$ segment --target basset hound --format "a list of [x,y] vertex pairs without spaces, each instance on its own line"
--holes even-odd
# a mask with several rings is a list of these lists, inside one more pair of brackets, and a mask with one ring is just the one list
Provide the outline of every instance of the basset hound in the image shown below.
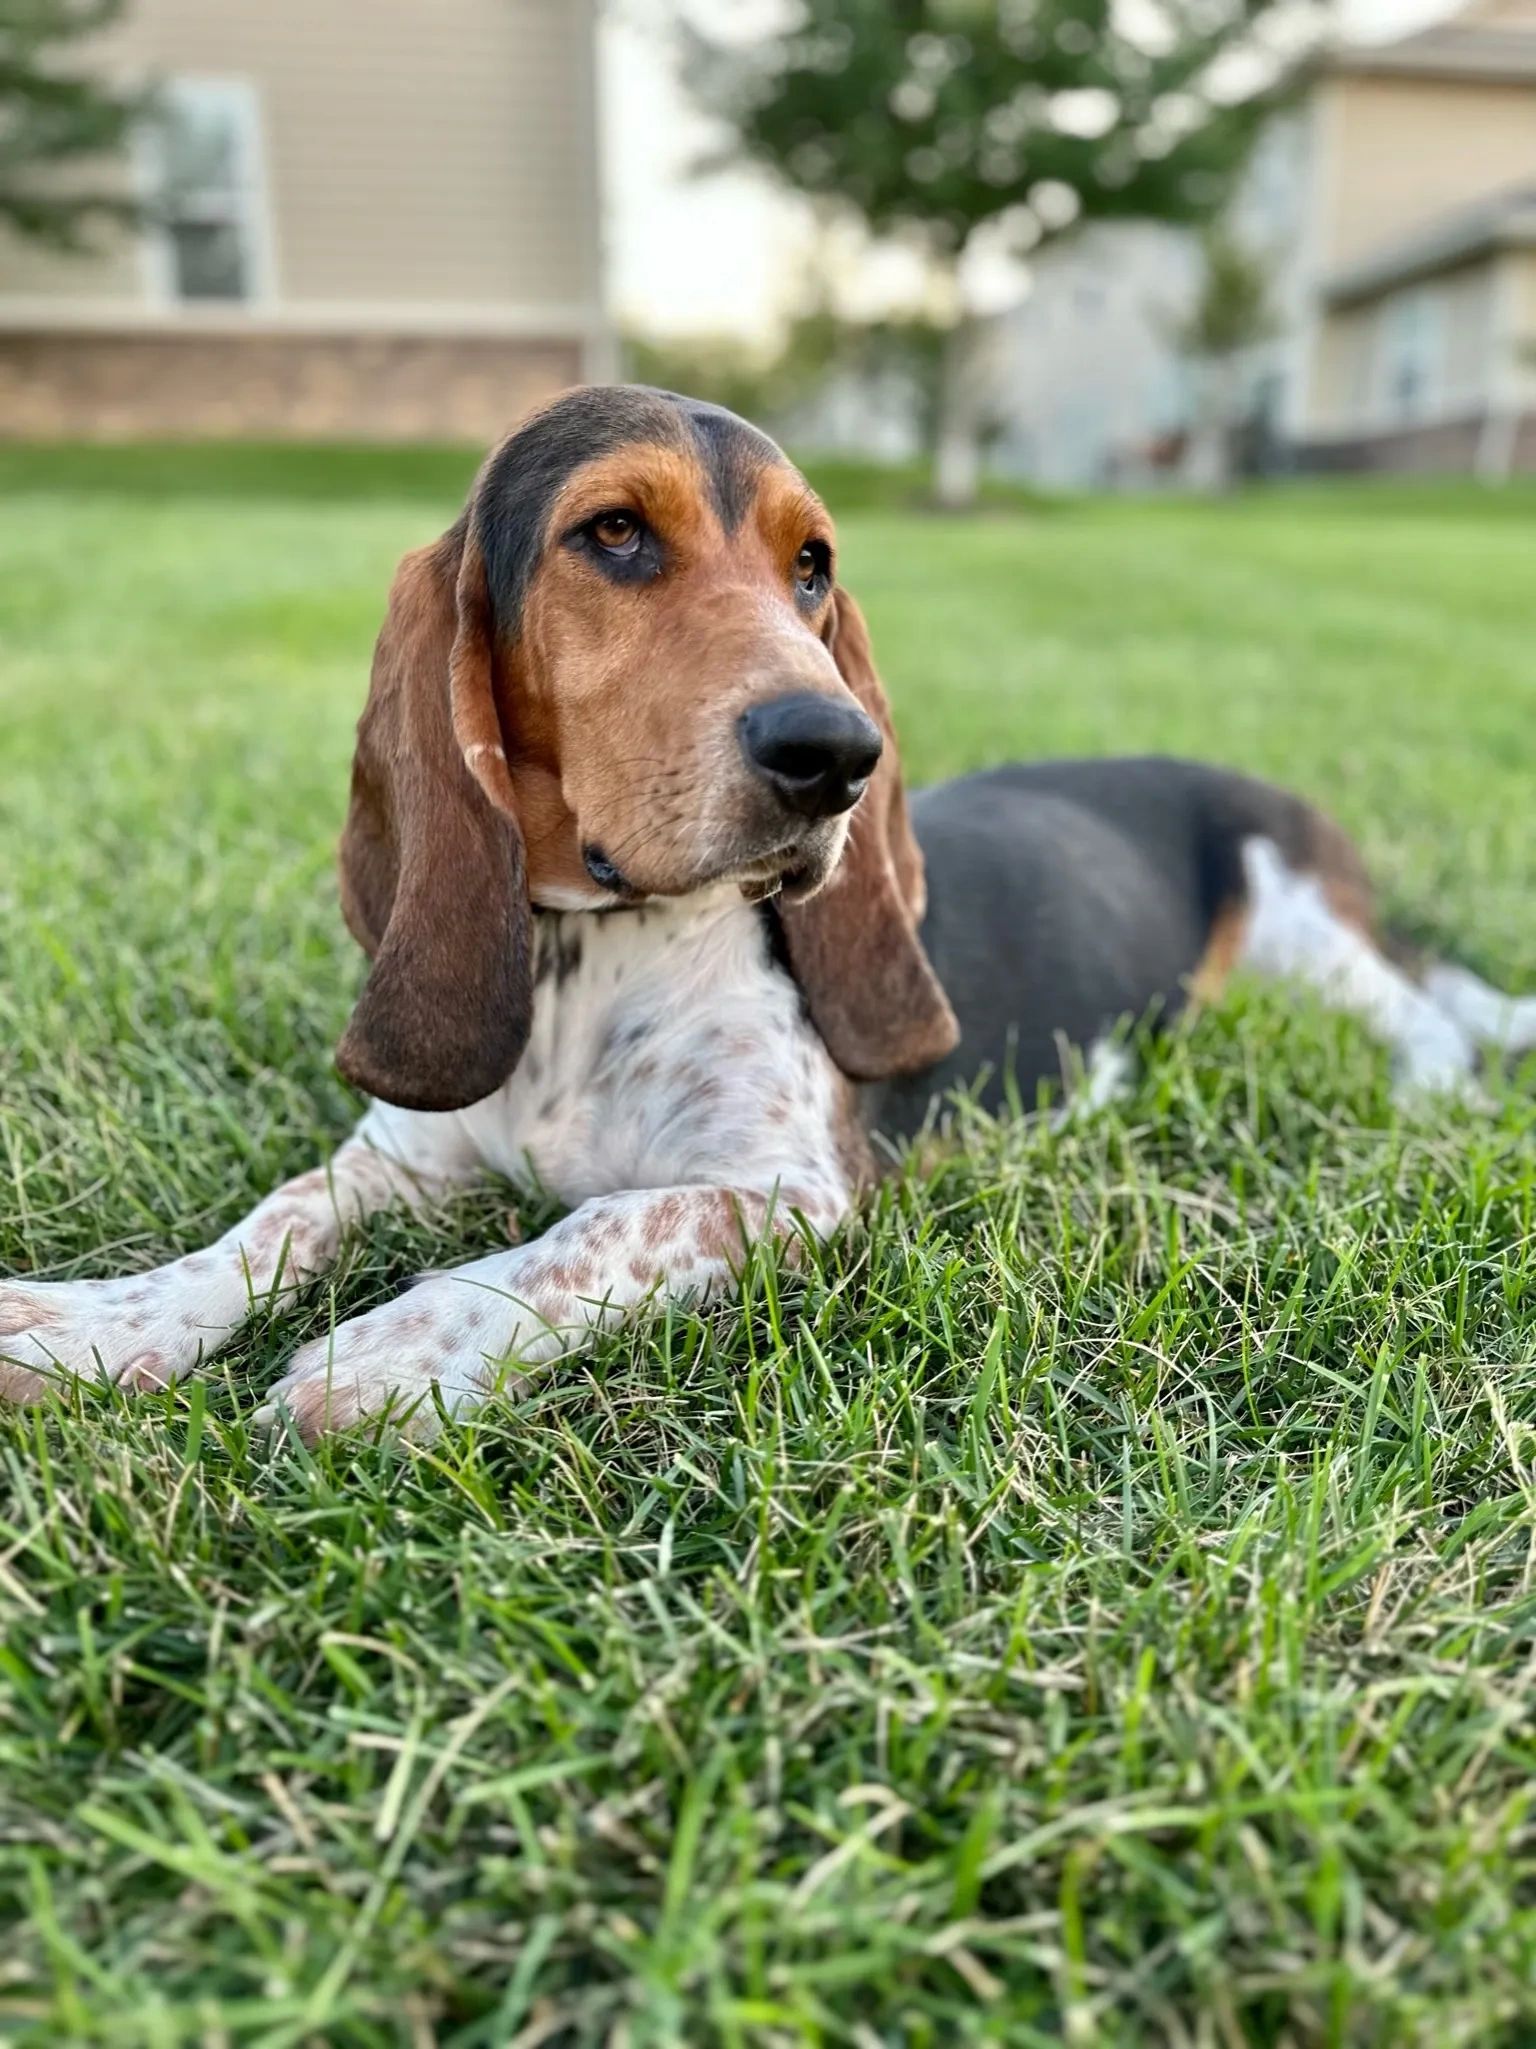
[[[1115,1022],[1213,995],[1233,968],[1293,979],[1361,1018],[1394,1048],[1405,1089],[1458,1088],[1474,1071],[1476,1046],[1536,1046],[1536,999],[1511,1000],[1461,969],[1404,962],[1378,937],[1362,863],[1338,826],[1282,791],[1214,768],[1152,758],[1039,764],[983,772],[906,800],[887,706],[858,607],[836,581],[834,528],[820,500],[772,442],[727,411],[647,388],[591,386],[558,398],[493,450],[451,530],[405,558],[394,581],[359,731],[340,862],[342,910],[372,964],[337,1057],[371,1105],[330,1162],[276,1189],[213,1244],[152,1271],[114,1280],[0,1282],[0,1393],[27,1401],[63,1372],[151,1390],[207,1364],[257,1307],[321,1275],[347,1232],[390,1203],[425,1207],[489,1171],[553,1193],[570,1209],[544,1236],[439,1273],[300,1349],[269,1399],[305,1437],[386,1413],[419,1434],[655,1300],[698,1302],[731,1285],[749,1239],[775,1236],[790,1254],[845,1220],[889,1144],[913,1135],[952,1086],[977,1080],[992,1104],[1061,1075],[1061,1046],[1111,1046]],[[1087,1066],[1091,1092],[1115,1079],[1110,1057]]]

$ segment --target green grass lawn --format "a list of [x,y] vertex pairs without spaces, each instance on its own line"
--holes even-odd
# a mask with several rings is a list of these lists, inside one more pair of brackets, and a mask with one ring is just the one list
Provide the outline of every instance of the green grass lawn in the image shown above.
[[[962,1155],[897,1189],[803,1281],[757,1264],[743,1306],[622,1336],[428,1450],[353,1443],[266,1452],[247,1430],[263,1388],[302,1336],[504,1233],[505,1191],[369,1231],[328,1286],[251,1332],[206,1383],[136,1404],[98,1392],[0,1420],[0,2037],[33,2044],[852,2044],[1527,2044],[1536,2038],[1536,1091],[1529,1073],[1492,1114],[1395,1121],[1383,1061],[1355,1028],[1253,993],[1158,1054],[1125,1111],[1072,1133],[978,1127]],[[331,879],[353,723],[393,560],[451,516],[465,457],[0,455],[0,1273],[122,1271],[192,1247],[335,1142],[353,1111],[329,1055],[359,975]],[[1222,507],[1077,505],[927,522],[862,495],[842,535],[919,780],[1015,754],[1179,748],[1286,778],[1330,805],[1364,838],[1394,910],[1507,986],[1536,986],[1536,499],[1421,490],[1297,491]]]

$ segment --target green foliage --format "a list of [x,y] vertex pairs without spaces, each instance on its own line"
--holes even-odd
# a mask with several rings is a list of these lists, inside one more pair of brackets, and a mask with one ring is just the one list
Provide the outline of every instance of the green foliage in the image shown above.
[[60,57],[119,21],[125,0],[5,0],[0,9],[0,220],[21,237],[73,252],[86,247],[92,222],[129,222],[138,209],[105,167],[152,104],[149,94],[116,88]]
[[775,413],[786,382],[779,353],[729,334],[659,338],[637,333],[624,337],[623,372],[628,381],[690,394],[767,424]]
[[809,195],[855,211],[878,234],[915,230],[938,255],[954,256],[981,224],[1006,216],[1026,249],[1080,221],[1133,217],[1197,223],[1216,214],[1278,94],[1274,84],[1239,101],[1216,95],[1209,76],[1216,61],[1246,43],[1287,0],[1181,0],[1144,15],[1154,32],[1135,33],[1130,11],[1092,0],[798,0],[792,25],[754,45],[718,42],[686,24],[687,75],[701,104],[731,121],[742,153]]
[[1201,237],[1201,277],[1197,297],[1186,319],[1178,326],[1176,337],[1180,346],[1189,356],[1209,361],[1224,361],[1268,339],[1276,330],[1268,266],[1223,223],[1208,228]]
[[[23,2048],[532,2048],[830,2049],[1223,2043],[1511,2048],[1536,2040],[1536,1697],[1529,1680],[1536,1607],[1536,1146],[1529,1072],[1487,1116],[1450,1108],[1416,1128],[1392,1116],[1384,1058],[1359,1030],[1293,999],[1248,992],[1154,1054],[1132,1100],[1077,1130],[978,1125],[955,1156],[911,1173],[806,1273],[759,1262],[742,1305],[656,1318],[422,1451],[365,1441],[264,1451],[249,1418],[293,1344],[505,1232],[505,1191],[368,1228],[333,1279],[258,1323],[208,1382],[138,1403],[97,1393],[0,1420],[0,2035]],[[453,516],[468,461],[390,451],[323,490],[324,451],[257,451],[236,496],[226,451],[0,451],[0,1272],[132,1269],[196,1245],[337,1138],[352,1113],[329,1056],[361,968],[335,906],[334,843],[370,648],[394,560]],[[1359,831],[1389,893],[1506,986],[1536,987],[1530,565],[1536,496],[1414,484],[950,520],[851,511],[841,534],[919,780],[1020,753],[1198,749],[1304,786]]]
[[711,399],[775,431],[835,376],[867,381],[894,374],[910,388],[918,418],[926,423],[934,408],[944,329],[918,316],[867,322],[844,319],[823,303],[793,321],[780,345],[768,348],[730,336],[660,340],[635,336],[626,343],[627,371],[635,380]]

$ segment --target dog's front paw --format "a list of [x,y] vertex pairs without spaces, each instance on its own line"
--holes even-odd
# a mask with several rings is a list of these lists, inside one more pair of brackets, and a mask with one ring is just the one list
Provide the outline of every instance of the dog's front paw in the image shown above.
[[0,1282],[0,1399],[29,1403],[72,1377],[108,1381],[137,1390],[160,1388],[190,1372],[227,1336],[227,1326],[207,1322],[208,1294],[186,1261],[151,1272],[117,1279],[53,1283]]
[[304,1441],[372,1419],[383,1419],[420,1442],[436,1432],[440,1407],[452,1416],[476,1407],[499,1377],[497,1365],[515,1339],[516,1314],[502,1297],[450,1276],[432,1276],[393,1301],[341,1324],[300,1350],[258,1414],[257,1421],[270,1429],[281,1411]]

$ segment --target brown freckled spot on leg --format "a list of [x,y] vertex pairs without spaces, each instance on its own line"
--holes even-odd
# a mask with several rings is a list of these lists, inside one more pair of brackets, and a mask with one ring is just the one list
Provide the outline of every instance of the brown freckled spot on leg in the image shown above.
[[694,1257],[714,1262],[739,1257],[748,1241],[760,1234],[765,1220],[767,1206],[764,1198],[756,1195],[719,1193],[705,1199],[706,1205],[696,1214],[692,1248]]
[[184,1271],[188,1273],[195,1273],[203,1271],[211,1264],[210,1256],[204,1252],[186,1256],[182,1263]]
[[40,1400],[50,1387],[59,1385],[61,1376],[38,1372],[0,1360],[0,1401],[15,1404],[29,1404]]
[[243,1243],[247,1263],[258,1273],[284,1252],[282,1270],[274,1273],[274,1280],[295,1283],[301,1279],[305,1271],[315,1265],[331,1234],[327,1226],[301,1214],[273,1214],[259,1220]]
[[[305,1195],[328,1190],[329,1185],[327,1175],[323,1169],[313,1169],[286,1184],[281,1192],[286,1196]],[[359,1160],[353,1164],[355,1171],[363,1168],[366,1162]]]
[[643,1243],[648,1250],[660,1250],[676,1237],[692,1212],[698,1198],[679,1194],[672,1194],[660,1198],[646,1216]]
[[611,1250],[622,1241],[626,1234],[626,1224],[618,1217],[609,1216],[597,1219],[585,1230],[584,1235],[587,1244],[595,1253]]
[[49,1329],[61,1321],[62,1309],[49,1306],[46,1297],[19,1295],[12,1299],[8,1306],[0,1306],[0,1337],[9,1336],[28,1329]]
[[595,1269],[589,1264],[578,1260],[552,1262],[539,1276],[535,1285],[536,1290],[582,1296],[592,1292],[596,1279]]
[[161,1390],[171,1383],[172,1375],[161,1354],[151,1351],[138,1355],[121,1368],[117,1376],[118,1384],[125,1389],[137,1392],[152,1392]]
[[337,1379],[328,1377],[302,1382],[286,1391],[285,1400],[295,1428],[304,1443],[313,1443],[325,1430],[343,1428],[357,1420],[361,1412],[358,1386],[355,1379]]
[[275,1253],[289,1233],[289,1221],[270,1216],[258,1220],[243,1242],[248,1255],[267,1255]]
[[643,1285],[653,1284],[658,1277],[658,1270],[655,1264],[639,1257],[629,1261],[629,1271],[632,1279],[637,1283]]

